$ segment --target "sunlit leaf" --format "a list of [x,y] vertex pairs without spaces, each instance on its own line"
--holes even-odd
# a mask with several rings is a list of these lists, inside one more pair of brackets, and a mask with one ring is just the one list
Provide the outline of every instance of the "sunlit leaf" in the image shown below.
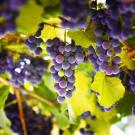
[[92,84],[92,89],[97,92],[99,93],[99,94],[98,98],[99,102],[102,106],[109,107],[116,103],[118,100],[124,96],[125,89],[123,85],[122,84],[120,79],[116,77],[110,77],[105,75],[105,73],[101,72],[97,72],[94,78],[94,82]]

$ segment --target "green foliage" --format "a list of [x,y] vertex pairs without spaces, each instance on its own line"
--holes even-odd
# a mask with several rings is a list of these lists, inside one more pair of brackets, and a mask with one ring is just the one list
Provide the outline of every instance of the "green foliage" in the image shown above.
[[51,7],[46,7],[44,10],[44,14],[43,12],[42,16],[44,19],[48,19],[52,17],[56,17],[60,16],[61,11],[59,5],[58,5]]
[[34,89],[35,93],[45,98],[46,99],[54,101],[56,100],[56,93],[53,92],[55,91],[51,91],[53,90],[48,87],[51,87],[51,79],[49,75],[47,79],[47,75],[46,73],[46,77],[43,78],[40,84],[35,87]]
[[84,112],[90,110],[90,104],[89,93],[88,95],[89,91],[89,80],[83,73],[79,72],[75,74],[76,79],[76,83],[75,84],[76,90],[73,94],[72,98],[67,101],[70,106],[71,106],[70,109],[72,109],[73,113],[73,117],[75,117],[79,116]]
[[11,124],[11,123],[7,117],[4,111],[2,110],[0,110],[0,127],[4,129],[1,129],[0,131],[0,135],[18,135],[14,133],[13,132],[10,128]]
[[68,31],[67,35],[71,38],[75,40],[76,44],[80,45],[85,48],[88,48],[91,44],[95,43],[95,35],[94,35],[92,30],[85,31],[81,30],[83,31],[79,30],[81,31],[78,30],[76,31]]
[[110,77],[105,75],[105,73],[101,72],[97,72],[94,78],[94,82],[92,84],[92,89],[97,92],[99,93],[99,94],[98,98],[99,102],[102,106],[109,107],[116,103],[118,100],[124,96],[125,89],[123,85],[122,84],[120,79],[116,77]]
[[117,107],[116,105],[117,111],[121,116],[121,118],[128,115],[131,115],[132,107],[135,103],[135,94],[132,93],[128,91],[126,91],[124,97],[119,101]]
[[[41,37],[45,39],[45,41],[48,39],[52,39],[56,37],[58,37],[62,39],[64,39],[64,34],[65,30],[63,30],[63,29],[52,26],[46,25],[43,31],[42,30],[42,34]],[[59,24],[60,22],[60,20],[58,19],[52,19],[47,22],[51,23],[52,25],[55,24]]]
[[21,8],[19,17],[17,19],[18,32],[25,34],[25,35],[34,33],[37,30],[38,26],[39,22],[40,24],[41,19],[41,15],[43,11],[42,7],[36,4],[35,1],[31,0],[30,0],[26,3],[28,4],[26,4]]
[[8,96],[10,87],[11,86],[5,85],[1,87],[0,90],[0,110],[4,108],[5,102]]

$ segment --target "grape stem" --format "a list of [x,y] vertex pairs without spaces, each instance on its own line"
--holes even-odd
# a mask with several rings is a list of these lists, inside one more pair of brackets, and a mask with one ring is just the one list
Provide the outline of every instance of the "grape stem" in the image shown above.
[[14,42],[12,41],[16,42],[16,41],[20,43],[25,41],[26,39],[26,35],[12,34],[7,34],[3,36],[0,36],[0,39],[3,40],[10,42]]
[[[38,95],[37,95],[31,91],[29,90],[23,89],[25,88],[19,87],[21,88],[17,88],[21,91],[23,91],[27,93],[34,98],[35,98],[50,106],[53,107],[57,105],[55,104],[54,104],[46,99]],[[10,82],[0,77],[0,82],[1,82],[5,85],[12,85],[9,83]]]
[[22,126],[24,133],[24,135],[27,135],[27,131],[26,124],[24,116],[23,108],[21,95],[20,90],[18,88],[14,87],[15,89],[14,90],[16,94],[17,101],[19,110],[19,115]]
[[123,41],[125,42],[121,42],[123,46],[124,45],[127,49],[128,53],[128,55],[130,58],[134,56],[135,56],[135,49],[131,47],[128,43],[129,42]]

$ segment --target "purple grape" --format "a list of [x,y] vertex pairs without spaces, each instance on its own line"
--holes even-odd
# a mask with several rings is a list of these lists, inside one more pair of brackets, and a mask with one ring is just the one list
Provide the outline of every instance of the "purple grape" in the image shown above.
[[65,69],[65,76],[69,77],[73,75],[73,71],[71,69],[67,69],[66,71]]
[[42,49],[43,48],[40,47],[36,48],[35,53],[36,55],[40,55],[42,53]]
[[71,50],[71,46],[70,45],[66,45],[65,47],[65,51],[68,52],[72,51]]
[[117,64],[120,63],[121,59],[119,56],[115,56],[113,60],[113,62]]
[[64,61],[62,64],[62,68],[65,70],[69,69],[70,65],[68,62]]
[[59,86],[62,88],[66,88],[67,86],[67,81],[66,80],[62,80],[59,82]]
[[71,98],[72,96],[72,91],[68,90],[66,93],[65,97],[67,98]]
[[64,57],[61,55],[57,55],[55,59],[57,63],[61,64],[64,60]]
[[76,61],[74,56],[69,56],[68,58],[68,62],[71,64],[75,63]]
[[91,115],[90,111],[87,111],[81,114],[81,118],[84,119],[91,116]]
[[58,103],[63,103],[65,99],[65,97],[59,96],[57,98]]
[[106,50],[110,48],[110,42],[108,41],[104,41],[102,44],[103,49],[105,49]]
[[75,77],[73,75],[69,77],[68,80],[70,83],[74,83],[75,81]]

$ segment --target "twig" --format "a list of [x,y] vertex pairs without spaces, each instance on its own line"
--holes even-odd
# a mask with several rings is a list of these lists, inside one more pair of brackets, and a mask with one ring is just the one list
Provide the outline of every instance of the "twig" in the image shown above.
[[27,135],[26,122],[25,121],[23,109],[22,100],[20,92],[21,91],[17,88],[15,88],[15,91],[18,105],[19,111],[19,116],[22,126],[24,133],[24,135]]
[[128,52],[128,57],[130,57],[131,58],[135,56],[135,48],[131,47],[128,42],[124,41],[125,42],[121,42],[123,46],[125,46]]
[[[21,88],[17,88],[21,91],[23,91],[27,93],[31,96],[39,100],[48,105],[52,107],[56,106],[56,105],[46,99],[45,99],[42,97],[38,95],[37,95],[31,91],[29,90],[23,89],[25,88],[19,87]],[[10,85],[9,81],[6,80],[0,77],[0,82],[1,82],[6,85]]]
[[10,42],[13,41],[24,42],[26,39],[26,35],[20,36],[22,35],[12,34],[5,34],[7,35],[0,36],[0,40],[5,40]]

